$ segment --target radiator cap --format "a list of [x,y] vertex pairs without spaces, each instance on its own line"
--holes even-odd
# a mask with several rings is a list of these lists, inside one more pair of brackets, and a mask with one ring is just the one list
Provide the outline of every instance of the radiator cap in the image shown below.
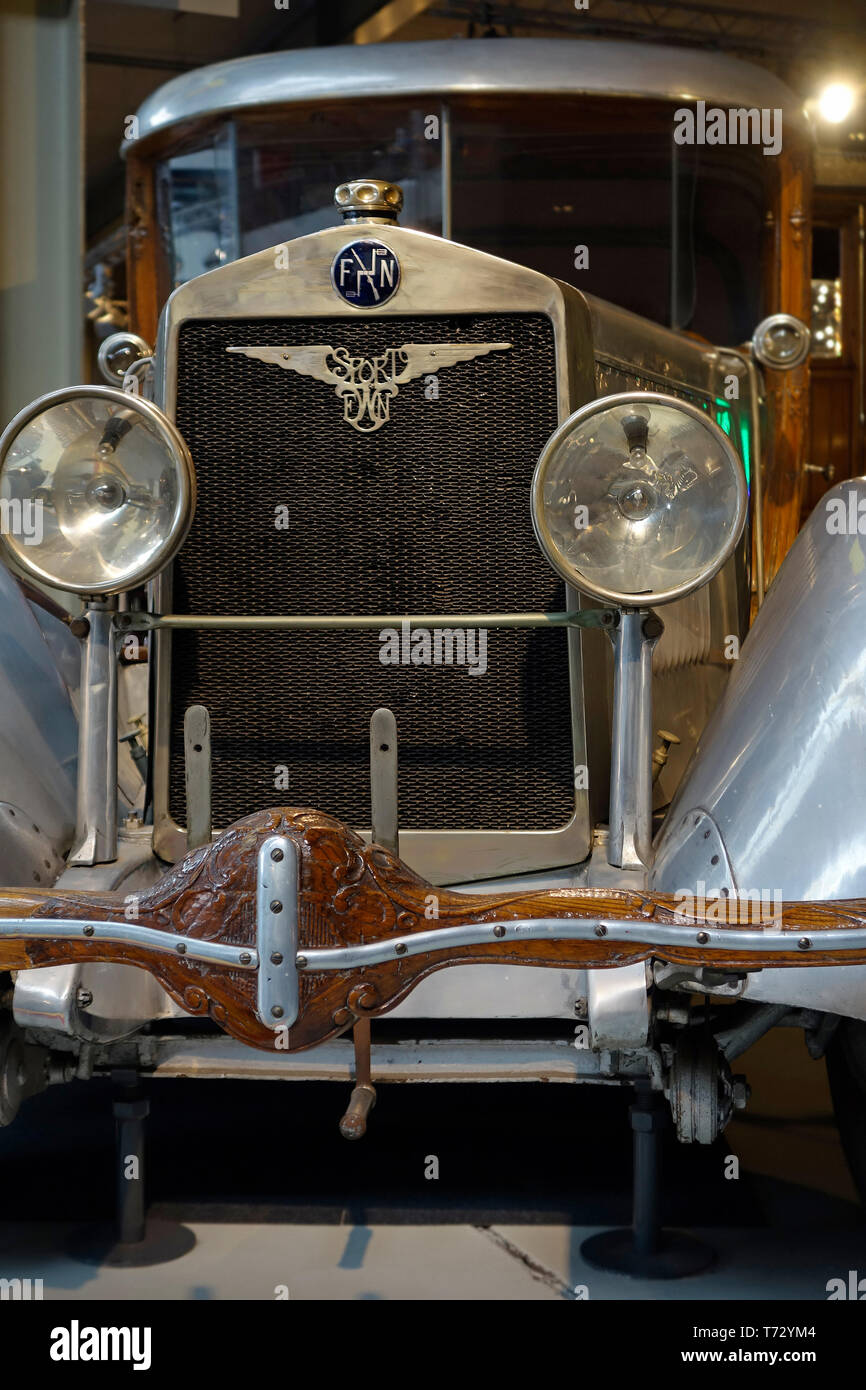
[[345,182],[335,189],[334,200],[345,221],[371,220],[389,223],[395,222],[403,206],[403,192],[400,186],[388,181],[373,179],[359,179]]

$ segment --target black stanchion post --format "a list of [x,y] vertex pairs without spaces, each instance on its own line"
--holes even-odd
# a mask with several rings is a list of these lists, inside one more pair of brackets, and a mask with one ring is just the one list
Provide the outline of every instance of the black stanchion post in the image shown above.
[[587,1263],[596,1268],[649,1280],[677,1278],[699,1273],[713,1263],[715,1256],[713,1249],[687,1233],[663,1229],[661,1225],[661,1135],[669,1120],[664,1097],[646,1080],[635,1084],[635,1100],[629,1110],[632,1133],[633,1163],[633,1215],[631,1228],[602,1232],[587,1239],[580,1249]]
[[149,1101],[142,1095],[138,1075],[133,1072],[114,1073],[119,1090],[113,1101],[113,1112],[116,1123],[116,1152],[117,1242],[122,1245],[134,1245],[144,1241],[146,1233],[145,1176],[145,1121],[149,1113]]
[[116,1208],[114,1221],[77,1233],[71,1244],[71,1254],[88,1264],[119,1269],[151,1266],[177,1259],[190,1251],[197,1241],[193,1232],[177,1222],[148,1217],[145,1193],[146,1165],[146,1121],[150,1112],[150,1104],[143,1090],[139,1074],[132,1070],[116,1070],[110,1074],[115,1090],[112,1107],[115,1124],[115,1186]]
[[638,1082],[635,1087],[635,1102],[629,1109],[633,1140],[633,1223],[634,1251],[637,1256],[652,1256],[658,1251],[660,1240],[660,1212],[661,1166],[660,1141],[661,1130],[667,1118],[662,1097],[653,1092],[648,1082]]

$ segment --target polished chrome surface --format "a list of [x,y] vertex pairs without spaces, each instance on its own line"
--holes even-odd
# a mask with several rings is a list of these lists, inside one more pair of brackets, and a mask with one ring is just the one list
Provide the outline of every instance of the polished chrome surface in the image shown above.
[[185,958],[233,969],[254,970],[258,968],[257,952],[251,947],[227,945],[198,938],[135,925],[130,922],[105,922],[100,920],[22,917],[0,919],[0,941],[6,938],[83,941],[97,944],[101,942],[133,946],[164,955],[181,955]]
[[610,788],[610,807],[608,857],[613,866],[629,869],[641,869],[650,865],[652,836],[652,771],[653,731],[652,704],[652,656],[661,626],[660,621],[645,611],[630,611],[622,614],[619,625],[611,634],[614,650],[614,699]]
[[52,841],[20,803],[2,800],[0,807],[0,886],[27,884],[52,885],[63,871],[64,860],[58,845]]
[[[136,967],[81,960],[66,965],[39,967],[18,973],[14,984],[13,1015],[20,1026],[60,1032],[85,1041],[108,1041],[129,1036],[147,1023],[174,1015],[175,1005],[150,972]],[[133,831],[119,830],[117,859],[109,864],[83,867],[67,867],[54,886],[55,892],[121,892],[128,902],[160,878],[165,868],[152,856],[150,827]]]
[[[695,749],[696,742],[715,710],[727,680],[731,663],[723,658],[731,635],[741,642],[749,626],[751,525],[732,556],[707,586],[691,595],[666,606],[665,629],[654,656],[653,697],[656,727],[671,729],[681,740],[672,750],[655,788],[654,803],[658,809],[669,804]],[[758,457],[756,427],[751,412],[750,376],[757,378],[754,365],[707,347],[606,302],[586,296],[592,316],[596,361],[596,395],[607,395],[622,391],[649,390],[682,395],[712,411],[724,400],[733,437],[746,464]],[[728,403],[727,378],[734,376],[737,397]],[[595,743],[604,733],[604,725],[595,725]]]
[[[702,885],[705,896],[727,895],[736,893],[738,885],[719,826],[707,810],[692,808],[681,814],[677,811],[678,821],[670,821],[675,814],[673,809],[656,844],[652,876],[652,886],[677,884],[669,892],[688,891],[693,883],[696,891]],[[700,860],[699,871],[695,872],[696,852]],[[753,888],[760,888],[760,884],[749,884]]]
[[852,964],[841,970],[834,967],[815,965],[810,969],[802,971],[788,968],[771,968],[749,973],[742,996],[747,1001],[784,1004],[790,1007],[802,1007],[853,1018],[866,1020],[866,965]]
[[149,400],[153,401],[154,375],[154,359],[152,355],[138,359],[123,375],[120,388],[127,394],[140,395]]
[[[354,309],[336,296],[329,281],[333,258],[346,241],[346,229],[340,225],[291,242],[291,274],[280,268],[269,249],[208,273],[179,287],[170,297],[162,315],[157,353],[157,399],[171,417],[176,404],[178,334],[186,321],[203,318],[313,317],[334,319],[335,333],[343,320],[361,315],[371,320],[405,314],[544,313],[552,320],[556,352],[558,417],[562,419],[594,395],[594,374],[588,310],[583,295],[538,273],[475,250],[401,227],[376,226],[376,236],[396,253],[403,269],[399,291],[381,308]],[[540,869],[579,861],[589,853],[591,832],[588,793],[576,790],[574,816],[563,827],[550,831],[450,831],[406,830],[401,837],[402,856],[431,883],[443,883]],[[164,858],[177,859],[183,853],[185,836],[167,814],[170,634],[161,632],[156,637],[156,715],[153,733],[155,848]],[[588,763],[593,753],[587,747],[585,702],[599,697],[593,681],[584,692],[581,633],[570,633],[575,764]],[[171,612],[171,577],[167,572],[154,585],[151,602],[153,610]]]
[[130,1036],[150,1022],[170,1016],[169,998],[150,972],[133,966],[94,962],[79,962],[75,964],[39,968],[18,973],[13,998],[13,1015],[18,1026],[55,1032],[87,1042],[110,1042]]
[[[140,335],[125,331],[112,334],[105,338],[99,347],[97,355],[97,364],[102,377],[108,385],[116,387],[122,386],[125,375],[130,372],[137,363],[152,358],[153,349]],[[119,364],[116,360],[118,355],[123,359]]]
[[399,855],[398,798],[398,733],[395,715],[390,709],[380,708],[373,712],[370,723],[371,841],[387,849],[395,855]]
[[[532,520],[538,542],[553,569],[567,581],[604,602],[662,604],[680,599],[711,580],[737,548],[746,521],[748,498],[743,464],[725,433],[697,405],[663,393],[642,391],[603,396],[579,409],[553,433],[541,453],[533,477],[531,495]],[[687,542],[700,532],[693,526],[683,537],[675,526],[680,508],[687,515],[696,504],[692,497],[677,502],[689,488],[689,482],[699,482],[707,506],[706,529],[716,531],[709,557],[693,558],[680,582],[650,586],[651,570],[644,586],[638,578],[631,589],[613,589],[596,577],[602,570],[601,551],[592,563],[579,564],[572,554],[575,536],[584,534],[571,519],[571,509],[559,501],[567,479],[570,496],[587,499],[590,521],[584,529],[588,543],[598,531],[604,539],[606,527],[599,508],[608,501],[611,521],[625,528],[629,519],[622,499],[618,504],[613,495],[618,484],[609,482],[632,464],[637,451],[630,451],[620,428],[622,409],[633,406],[649,415],[649,430],[657,429],[659,446],[674,449],[678,439],[672,434],[666,446],[664,426],[657,423],[658,417],[685,415],[701,445],[684,443],[691,478],[679,489],[676,481],[648,456],[645,426],[641,453],[645,468],[630,475],[640,481],[645,477],[662,479],[672,497],[649,485],[654,511],[646,511],[646,500],[635,521],[648,527],[647,537],[625,532],[636,567],[641,556],[648,562],[661,537],[661,556],[666,543],[676,555],[687,552]],[[608,413],[612,411],[621,439],[616,453],[605,431]],[[710,492],[724,487],[724,495],[712,499]],[[612,530],[607,538],[612,547],[617,535]],[[717,528],[723,515],[727,521],[724,531]]]
[[[42,415],[58,407],[93,401],[126,413],[126,418],[138,416],[171,459],[175,472],[176,497],[167,534],[155,549],[151,544],[148,557],[135,567],[126,566],[121,579],[116,575],[77,584],[38,565],[35,556],[26,549],[12,548],[7,536],[0,529],[0,548],[11,554],[14,562],[41,583],[89,596],[116,593],[146,583],[168,565],[182,544],[193,518],[195,502],[195,472],[185,441],[171,420],[151,401],[139,395],[108,386],[83,384],[60,389],[37,398],[15,416],[0,436],[0,473],[4,468],[8,455],[24,431]],[[79,528],[78,548],[90,543],[87,529]]]
[[[853,479],[827,492],[793,545],[742,648],[717,715],[702,740],[693,766],[680,788],[656,844],[653,886],[677,891],[698,876],[711,883],[713,867],[704,852],[705,839],[688,831],[687,812],[706,811],[719,828],[737,885],[779,890],[789,900],[866,897],[866,780],[861,774],[866,758],[866,561],[863,536],[828,533],[829,508],[838,500],[848,512],[850,497],[866,511],[866,479]],[[693,844],[688,875],[675,885],[666,870],[674,851],[689,839]],[[686,874],[686,859],[678,858],[680,876]]]
[[211,751],[209,710],[201,705],[191,705],[184,713],[184,741],[185,789],[187,812],[187,850],[192,850],[211,842],[212,834],[211,795]]
[[[782,565],[745,643],[716,716],[707,731],[656,842],[652,887],[675,892],[688,889],[700,879],[713,886],[728,863],[733,886],[780,892],[787,899],[834,899],[866,896],[866,701],[866,538],[857,534],[829,534],[827,505],[866,506],[866,479],[855,479],[838,485],[822,498]],[[853,965],[844,971],[766,970],[749,981],[746,997],[799,1004],[866,1017],[866,969]],[[705,838],[710,823],[693,820],[699,814],[710,818],[715,829]]]
[[94,601],[86,609],[89,632],[82,649],[81,706],[80,710],[76,838],[68,860],[70,864],[92,864],[114,860],[117,852],[117,668],[118,656],[113,624],[114,612],[110,603]]
[[501,628],[505,630],[542,627],[609,628],[614,626],[619,616],[613,609],[583,609],[563,613],[387,615],[210,615],[128,612],[118,616],[117,626],[120,631],[127,632],[168,629],[209,630],[328,630],[376,629],[385,626],[406,625],[409,630],[419,627]]
[[346,181],[335,189],[334,202],[345,222],[352,223],[362,220],[372,220],[393,223],[403,209],[403,192],[400,186],[389,181],[367,178]]
[[701,923],[663,924],[650,918],[610,919],[601,916],[576,920],[561,918],[540,918],[523,921],[495,921],[427,930],[350,947],[304,949],[301,968],[311,973],[357,969],[459,946],[463,947],[514,941],[591,941],[603,934],[605,941],[635,945],[700,948],[710,960],[715,953],[773,954],[788,955],[807,938],[810,946],[802,951],[804,960],[825,954],[866,950],[866,926],[821,929],[804,939],[797,930],[776,928],[718,927]]
[[395,1020],[504,1020],[559,1019],[576,1021],[586,1017],[587,975],[584,971],[501,963],[497,964],[459,965],[435,972],[423,979],[388,1015]]
[[589,314],[584,296],[530,269],[426,233],[400,227],[376,227],[377,239],[394,251],[403,269],[399,291],[380,308],[355,309],[334,295],[329,276],[334,257],[346,243],[346,228],[339,226],[301,237],[290,243],[291,272],[282,269],[270,248],[206,273],[176,289],[167,302],[161,320],[157,356],[157,399],[171,418],[175,411],[177,338],[183,323],[194,318],[333,318],[335,334],[341,320],[358,316],[369,319],[411,314],[546,313],[553,321],[557,355],[559,412],[562,420],[594,395]]
[[[782,108],[786,133],[810,131],[802,101],[766,69],[720,54],[691,48],[585,38],[579,40],[500,38],[340,46],[261,54],[207,66],[172,79],[147,98],[138,109],[139,141],[185,121],[220,112],[295,103],[417,96],[556,93],[565,95],[582,93],[693,103],[698,95],[712,105]],[[135,147],[136,141],[124,141],[124,150]]]
[[778,370],[790,370],[802,365],[809,353],[811,338],[810,329],[800,319],[785,313],[775,313],[761,321],[755,329],[751,342],[752,353],[763,366]]
[[642,961],[628,965],[609,969],[587,971],[587,1016],[590,1046],[596,1050],[608,1047],[639,1047],[645,1045],[649,1036],[650,1014],[647,963]]
[[261,1022],[275,1030],[291,1026],[297,1020],[299,1009],[299,991],[296,959],[298,944],[299,912],[299,857],[296,842],[290,837],[275,835],[266,838],[259,849],[257,863],[256,936],[260,964],[257,993],[257,1011]]
[[[238,354],[308,376],[332,386],[338,399],[343,403],[343,420],[362,434],[375,432],[390,420],[390,401],[398,395],[399,387],[428,373],[438,373],[452,365],[512,348],[510,343],[417,344],[405,343],[398,348],[389,348],[376,357],[351,356],[347,349],[326,344],[303,346],[227,346],[226,353]],[[338,252],[335,265],[342,255]]]

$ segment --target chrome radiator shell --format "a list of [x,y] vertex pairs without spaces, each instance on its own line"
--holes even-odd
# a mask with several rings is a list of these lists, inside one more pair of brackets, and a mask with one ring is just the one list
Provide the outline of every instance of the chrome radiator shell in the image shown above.
[[[169,299],[163,314],[157,351],[157,400],[173,419],[177,408],[177,368],[179,341],[184,325],[193,320],[331,318],[335,335],[343,322],[425,315],[517,313],[546,315],[552,325],[555,347],[557,416],[561,420],[594,394],[589,312],[582,295],[537,273],[427,234],[378,225],[368,230],[395,252],[401,264],[400,288],[383,306],[368,310],[352,309],[334,291],[329,279],[332,262],[347,240],[346,228],[327,229],[289,244],[289,270],[282,269],[274,248],[225,266],[179,288]],[[588,793],[582,787],[575,791],[574,813],[565,825],[552,830],[405,829],[400,844],[409,864],[433,882],[449,882],[543,869],[582,860],[589,853],[591,828]],[[156,852],[168,860],[177,859],[185,849],[184,833],[169,813],[170,641],[161,633],[156,640],[157,692],[154,733],[154,815]],[[574,765],[589,764],[594,754],[587,746],[581,635],[569,633],[572,689],[572,749]],[[154,585],[153,606],[158,611],[171,611],[171,578],[165,575]],[[527,459],[527,518],[529,479],[534,460]],[[599,689],[598,681],[588,681],[588,690]]]

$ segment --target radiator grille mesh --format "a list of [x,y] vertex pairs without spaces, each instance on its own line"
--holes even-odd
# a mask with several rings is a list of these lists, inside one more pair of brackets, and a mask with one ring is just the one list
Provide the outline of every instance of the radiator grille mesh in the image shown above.
[[[537,454],[556,423],[554,331],[544,315],[459,315],[445,318],[212,320],[184,324],[179,341],[177,419],[196,464],[200,495],[194,524],[175,569],[173,610],[214,614],[464,612],[560,609],[565,593],[537,550],[528,511],[529,484]],[[219,826],[274,802],[314,805],[357,825],[369,824],[369,718],[378,705],[394,709],[399,729],[401,825],[410,829],[551,829],[568,821],[574,806],[567,640],[562,631],[488,633],[486,674],[470,675],[467,666],[382,665],[378,633],[176,633],[172,638],[170,812],[184,825],[183,712],[193,702],[207,705],[212,719],[214,824]],[[225,351],[227,346],[332,344],[368,357],[405,343],[504,342],[512,349],[441,369],[436,400],[425,378],[406,383],[390,403],[390,420],[379,431],[363,436],[343,420],[343,404],[329,384]],[[277,507],[288,507],[288,529],[276,528]]]

